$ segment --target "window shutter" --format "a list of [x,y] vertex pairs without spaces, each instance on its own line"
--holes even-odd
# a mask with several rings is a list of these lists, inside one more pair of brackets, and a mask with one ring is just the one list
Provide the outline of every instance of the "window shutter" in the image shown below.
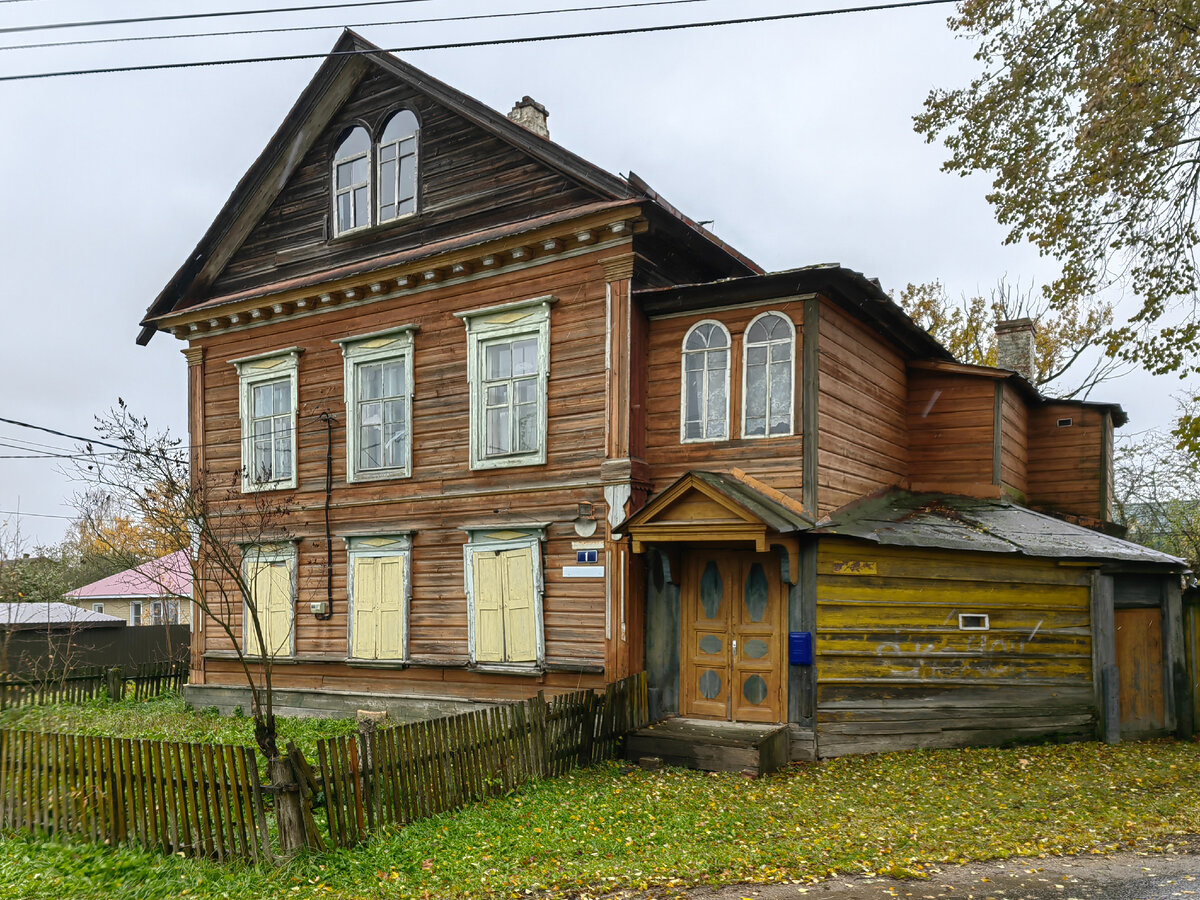
[[248,603],[245,612],[243,627],[245,651],[247,655],[256,656],[262,655],[262,649],[259,643],[258,634],[254,621],[257,615],[258,623],[269,643],[268,630],[268,607],[270,599],[271,571],[272,565],[255,560],[250,581],[251,597],[252,603]]
[[505,660],[511,662],[534,662],[537,658],[536,623],[531,549],[524,548],[505,552],[502,556],[507,591],[505,595],[504,614]]
[[378,602],[377,659],[401,659],[403,655],[403,624],[402,605],[405,591],[403,557],[399,556],[392,556],[374,560],[378,565]]
[[504,662],[503,570],[501,557],[492,552],[483,551],[474,554],[475,655],[477,662]]
[[358,558],[354,563],[353,604],[353,641],[352,656],[359,659],[376,659],[377,648],[379,576],[379,564],[381,560],[377,558]]
[[292,618],[291,574],[289,565],[285,562],[274,562],[266,569],[270,583],[266,625],[264,635],[271,656],[290,654],[290,641]]

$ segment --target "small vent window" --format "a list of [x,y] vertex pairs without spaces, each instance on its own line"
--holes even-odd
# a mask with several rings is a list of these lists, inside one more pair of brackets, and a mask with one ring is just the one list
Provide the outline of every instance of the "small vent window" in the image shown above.
[[959,614],[958,619],[959,625],[959,629],[965,631],[985,631],[989,630],[989,616],[986,614]]
[[1059,418],[1057,421],[1057,426],[1060,428],[1071,427],[1073,424],[1073,418],[1069,417]]

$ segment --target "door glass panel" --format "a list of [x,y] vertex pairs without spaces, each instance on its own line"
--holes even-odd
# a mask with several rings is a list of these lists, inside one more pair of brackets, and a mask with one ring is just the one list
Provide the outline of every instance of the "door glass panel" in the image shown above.
[[766,611],[768,600],[768,587],[766,575],[761,563],[756,562],[752,567],[747,578],[744,600],[747,613],[751,622],[757,623],[762,622]]
[[[713,670],[707,670],[700,675],[698,688],[705,699],[712,700],[716,698],[720,695],[722,688],[722,680],[720,674]],[[764,697],[765,695],[765,684],[764,686]]]
[[715,635],[710,634],[702,637],[699,642],[699,647],[702,652],[708,654],[720,654],[723,644],[720,638]]
[[705,617],[709,619],[716,618],[719,613],[723,590],[723,585],[719,569],[715,561],[710,560],[707,564],[701,579],[700,590],[700,597]]
[[747,641],[743,646],[743,653],[747,658],[754,659],[760,659],[766,656],[769,650],[768,644],[765,641],[757,639],[752,639]]
[[745,680],[743,687],[743,693],[746,700],[750,703],[755,705],[759,705],[766,699],[767,693],[767,686],[765,680],[760,676],[756,674],[751,676]]

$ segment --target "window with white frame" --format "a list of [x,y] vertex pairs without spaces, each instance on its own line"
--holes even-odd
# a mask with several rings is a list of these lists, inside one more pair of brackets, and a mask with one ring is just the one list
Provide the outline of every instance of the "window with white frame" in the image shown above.
[[457,315],[465,321],[468,340],[468,374],[470,398],[470,463],[472,470],[545,463],[547,420],[546,396],[549,371],[549,340],[550,308],[556,298],[546,296]]
[[142,605],[141,601],[131,601],[129,611],[129,625],[140,625],[142,622]]
[[694,325],[686,334],[682,346],[682,372],[681,439],[685,442],[729,439],[729,397],[730,335],[720,322],[705,320]]
[[101,603],[92,603],[92,612],[103,614],[105,607],[104,603],[100,602]]
[[371,225],[371,186],[370,182],[371,162],[371,141],[366,129],[360,126],[351,129],[338,146],[334,156],[332,177],[333,183],[333,198],[334,234],[338,235]]
[[243,576],[247,591],[244,598],[242,630],[245,653],[249,656],[265,656],[272,657],[289,656],[294,652],[293,629],[293,613],[296,584],[296,549],[293,543],[251,545],[245,549],[243,557]]
[[409,537],[403,534],[347,538],[348,558],[348,592],[350,607],[350,658],[364,660],[404,660],[407,655],[407,626],[410,591],[411,558]]
[[298,347],[286,350],[233,360],[239,374],[239,392],[242,438],[242,491],[289,488],[296,487],[296,428]]
[[412,357],[414,325],[340,340],[344,358],[344,385],[347,414],[347,477],[350,482],[409,476],[411,469]]
[[778,312],[766,312],[753,319],[745,332],[743,352],[742,414],[742,437],[760,437],[788,435],[793,433],[794,364],[795,326],[788,317]]
[[540,527],[496,530],[468,530],[469,539],[464,548],[465,574],[468,602],[468,642],[471,663],[483,666],[505,666],[534,669],[544,662],[542,598],[544,587],[542,572],[540,544],[544,532]]
[[417,155],[419,126],[415,115],[410,110],[402,109],[395,113],[387,122],[377,147],[378,191],[378,222],[382,223],[415,213],[417,204]]

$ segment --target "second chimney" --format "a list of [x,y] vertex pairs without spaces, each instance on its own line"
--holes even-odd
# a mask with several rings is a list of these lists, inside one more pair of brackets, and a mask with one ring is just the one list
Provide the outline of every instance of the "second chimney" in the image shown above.
[[526,95],[514,105],[513,109],[508,114],[508,118],[519,125],[545,139],[549,139],[549,134],[547,121],[549,114],[546,107]]
[[996,323],[995,331],[997,347],[997,367],[1016,372],[1033,384],[1036,366],[1035,347],[1036,326],[1031,318],[1019,318]]

